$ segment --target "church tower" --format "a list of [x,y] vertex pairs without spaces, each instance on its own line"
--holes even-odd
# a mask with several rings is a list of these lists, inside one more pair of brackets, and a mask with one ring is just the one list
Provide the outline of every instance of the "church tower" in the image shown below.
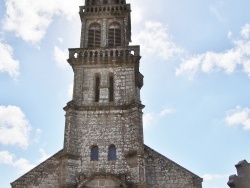
[[143,85],[143,75],[139,72],[140,60],[140,46],[131,46],[131,9],[125,0],[85,0],[85,6],[80,6],[81,29],[80,48],[70,48],[68,62],[74,71],[74,80],[73,99],[66,105],[64,145],[63,149],[12,183],[12,188],[127,188],[202,188],[202,179],[144,144],[143,137],[142,111],[144,107],[140,99],[140,91]]
[[[75,185],[75,175],[71,176],[71,168],[79,168],[81,178],[80,181],[83,184],[91,185],[105,180],[105,184],[114,179],[113,185],[118,182],[117,186],[124,187],[126,182],[137,187],[145,187],[144,151],[142,121],[142,110],[143,106],[140,100],[140,90],[143,84],[143,75],[139,72],[140,54],[140,46],[128,46],[131,39],[130,5],[124,0],[86,0],[85,6],[80,7],[80,15],[82,24],[81,37],[81,48],[73,49],[69,49],[69,57],[68,62],[72,66],[74,73],[74,83],[73,100],[69,102],[65,108],[66,114],[66,122],[64,148],[66,155],[64,160],[65,170],[65,185]],[[88,182],[91,177],[93,181]]]

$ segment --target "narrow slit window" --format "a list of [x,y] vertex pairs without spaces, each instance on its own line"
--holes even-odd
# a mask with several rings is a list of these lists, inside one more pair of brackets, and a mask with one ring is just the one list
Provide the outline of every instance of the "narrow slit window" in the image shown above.
[[89,28],[88,39],[88,47],[100,47],[101,41],[101,28],[100,24],[96,23],[92,24],[91,24]]
[[112,74],[109,78],[109,101],[112,102],[114,101],[114,78]]
[[108,34],[108,44],[110,47],[115,46],[121,46],[121,29],[120,24],[116,23],[112,23],[109,27]]
[[95,81],[95,102],[99,102],[100,92],[100,76],[96,76]]
[[93,146],[91,149],[91,161],[98,161],[99,151],[99,150],[97,146]]
[[108,159],[109,161],[113,161],[117,159],[116,151],[116,147],[113,145],[112,144],[109,148],[108,153]]

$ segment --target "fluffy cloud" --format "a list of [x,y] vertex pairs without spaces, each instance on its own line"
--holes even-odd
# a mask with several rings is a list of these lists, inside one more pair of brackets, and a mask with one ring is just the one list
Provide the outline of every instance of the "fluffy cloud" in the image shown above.
[[10,76],[15,78],[16,77],[19,75],[19,61],[13,59],[15,58],[11,57],[13,56],[13,51],[12,47],[7,44],[3,43],[0,40],[0,57],[1,55],[0,62],[0,72],[7,72]]
[[4,27],[7,31],[11,31],[15,33],[17,37],[19,37],[28,42],[36,43],[40,41],[44,36],[48,27],[52,21],[53,16],[57,15],[61,16],[65,16],[66,18],[70,19],[76,15],[78,11],[77,8],[83,2],[80,0],[75,0],[71,1],[65,0],[35,0],[37,1],[31,0],[27,0],[23,1],[17,0],[5,0],[6,12],[4,23]]
[[175,110],[171,108],[167,108],[163,110],[159,113],[159,116],[164,116],[172,114],[176,111]]
[[31,163],[27,160],[22,158],[18,159],[16,159],[15,155],[10,153],[11,152],[5,151],[0,151],[0,164],[10,165],[11,166],[18,169],[20,173],[24,173],[32,169],[36,165],[30,164]]
[[68,55],[68,51],[66,50],[62,50],[57,46],[55,46],[54,49],[54,57],[56,62],[58,66],[58,67],[63,68],[68,68],[69,66],[68,62],[67,64]]
[[241,34],[243,37],[248,38],[250,37],[250,24],[245,24],[242,29]]
[[10,106],[4,107],[6,106],[0,106],[0,143],[6,145],[17,145],[22,147],[25,148],[29,145],[29,133],[31,129],[31,127],[24,114],[19,107],[14,106]]
[[149,21],[145,23],[145,28],[134,37],[133,45],[134,44],[140,44],[143,52],[143,54],[152,55],[156,55],[166,60],[174,56],[175,55],[182,54],[183,52],[184,51],[173,42],[171,37],[167,30],[167,29],[162,23],[153,21]]
[[250,130],[250,109],[248,108],[243,108],[238,106],[236,109],[228,111],[225,119],[226,123],[230,126],[240,126],[244,128],[242,129],[249,130]]
[[41,148],[40,147],[39,152],[41,155],[41,157],[39,161],[40,163],[46,160],[51,156],[47,154],[43,148]]
[[[176,71],[176,75],[179,75],[184,74],[188,75],[191,80],[197,72],[201,70],[202,72],[209,73],[215,71],[223,71],[227,73],[227,74],[231,74],[235,72],[237,68],[241,68],[244,72],[250,76],[250,41],[245,39],[233,41],[234,47],[226,51],[220,53],[212,52],[208,52],[194,56],[192,56],[188,59],[184,59],[180,66],[178,67]],[[242,32],[241,32],[243,37],[247,37],[250,33],[246,30],[248,30],[248,26],[247,25],[243,27]]]
[[170,108],[166,108],[161,111],[162,112],[156,113],[148,113],[144,114],[143,119],[143,123],[145,127],[149,127],[151,125],[160,118],[164,118],[163,117],[174,113],[175,111],[174,109]]
[[152,123],[154,121],[155,115],[152,113],[145,113],[143,116],[143,123],[144,127],[149,127]]

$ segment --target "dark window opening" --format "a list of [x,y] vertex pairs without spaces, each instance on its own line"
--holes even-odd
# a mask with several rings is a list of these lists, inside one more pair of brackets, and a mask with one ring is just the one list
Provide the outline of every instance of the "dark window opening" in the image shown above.
[[99,102],[100,90],[100,77],[98,76],[96,76],[95,83],[95,102]]
[[116,147],[113,145],[112,144],[109,148],[108,153],[108,160],[111,161],[112,161],[116,160],[117,156],[116,155]]
[[115,77],[111,76],[109,78],[109,101],[112,102],[114,101],[114,78]]
[[89,29],[88,38],[88,47],[100,47],[101,41],[101,28],[100,24],[94,23],[95,24],[90,25]]
[[121,46],[121,28],[119,24],[118,23],[114,23],[109,26],[108,37],[108,45],[111,46]]
[[99,150],[97,146],[93,146],[91,149],[91,161],[98,161]]
[[108,4],[108,0],[103,0],[103,4]]

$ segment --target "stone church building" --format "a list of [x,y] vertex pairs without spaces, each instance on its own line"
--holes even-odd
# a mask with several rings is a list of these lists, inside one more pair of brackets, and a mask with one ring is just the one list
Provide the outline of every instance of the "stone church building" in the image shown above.
[[140,91],[143,85],[143,75],[139,72],[140,58],[140,46],[130,46],[131,38],[131,6],[124,0],[85,0],[85,6],[80,7],[80,17],[82,22],[80,48],[69,49],[69,57],[68,61],[74,72],[74,83],[73,98],[64,109],[66,113],[64,143],[64,147],[54,155],[12,183],[12,188],[127,188],[202,188],[202,179],[144,144],[143,133],[142,111],[144,107],[140,99]]

